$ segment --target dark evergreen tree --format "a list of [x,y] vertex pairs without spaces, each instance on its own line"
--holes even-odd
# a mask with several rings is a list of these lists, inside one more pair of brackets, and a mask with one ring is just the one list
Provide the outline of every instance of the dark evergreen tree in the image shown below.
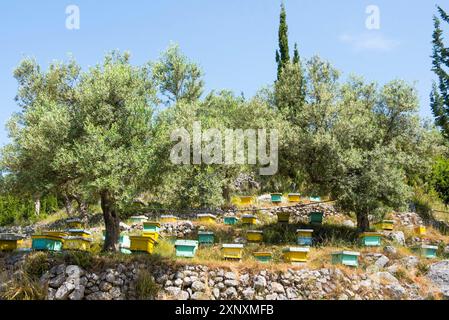
[[285,6],[283,2],[281,5],[280,21],[279,32],[279,50],[276,51],[276,61],[278,65],[278,80],[282,70],[285,65],[290,62],[290,56],[288,38],[288,29],[286,13]]
[[431,95],[431,108],[436,119],[436,123],[442,130],[444,135],[449,139],[449,57],[449,48],[445,47],[443,33],[441,26],[441,19],[449,24],[449,15],[440,7],[438,7],[439,17],[434,16],[433,49],[432,60],[432,71],[434,71],[438,78],[438,82],[434,82]]
[[293,63],[295,64],[299,64],[300,62],[299,50],[298,49],[297,43],[295,43],[294,50]]

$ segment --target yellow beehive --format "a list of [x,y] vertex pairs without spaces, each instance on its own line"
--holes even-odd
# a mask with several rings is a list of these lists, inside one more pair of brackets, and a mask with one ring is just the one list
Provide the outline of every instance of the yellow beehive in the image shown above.
[[91,245],[92,240],[87,238],[81,237],[65,237],[64,239],[63,246],[63,250],[67,250],[86,251],[86,252],[90,251]]
[[144,231],[143,233],[143,237],[149,237],[153,238],[156,242],[159,240],[159,233],[155,232],[148,232]]
[[235,260],[240,260],[242,259],[243,249],[243,245],[241,244],[223,244],[222,247],[222,251],[223,257],[226,261],[226,259]]
[[257,219],[256,216],[252,215],[244,215],[241,220],[243,224],[248,224],[253,225],[257,223]]
[[254,230],[251,230],[247,231],[247,241],[250,242],[262,242],[263,240],[263,231]]
[[0,251],[13,251],[17,249],[24,244],[23,243],[24,236],[22,236],[14,234],[0,234]]
[[378,229],[388,231],[392,231],[394,228],[394,220],[383,220],[377,224]]
[[420,236],[426,235],[427,231],[425,226],[418,226],[416,227],[415,228],[415,233]]
[[163,223],[176,223],[178,220],[178,218],[172,215],[163,215],[162,217],[161,215],[160,222]]
[[91,238],[92,235],[91,232],[85,230],[79,229],[71,229],[67,230],[68,235],[69,235],[72,237],[79,237],[86,238]]
[[145,252],[151,254],[152,254],[154,250],[154,246],[156,243],[156,239],[155,241],[152,237],[136,236],[130,236],[131,245],[130,246],[130,250],[134,252]]
[[239,197],[240,201],[240,205],[243,206],[249,206],[253,205],[254,201],[254,198],[251,196],[241,196]]
[[294,263],[303,263],[307,262],[308,258],[308,254],[310,251],[310,249],[306,247],[291,247],[283,250],[283,254],[284,260],[285,262]]
[[42,235],[50,237],[60,238],[67,237],[69,234],[67,232],[61,231],[45,231],[41,233],[43,234]]
[[211,224],[215,224],[216,222],[217,217],[215,215],[209,214],[198,214],[197,217],[200,223]]
[[75,218],[71,219],[68,219],[66,222],[69,229],[82,229],[83,227],[83,225],[81,219]]
[[288,194],[288,201],[292,203],[297,203],[301,202],[301,195],[298,193],[290,193],[292,194]]

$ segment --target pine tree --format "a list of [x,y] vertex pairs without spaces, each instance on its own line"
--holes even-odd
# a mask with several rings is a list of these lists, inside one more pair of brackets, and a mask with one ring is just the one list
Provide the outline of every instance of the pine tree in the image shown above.
[[279,32],[279,50],[276,51],[276,61],[278,65],[278,80],[282,70],[285,65],[290,62],[290,56],[288,38],[288,29],[286,13],[285,6],[283,2],[281,5],[280,21]]
[[[441,27],[441,20],[436,16],[434,16],[433,48],[432,61],[432,70],[438,77],[438,83],[434,82],[430,99],[431,101],[431,108],[436,119],[436,123],[442,130],[444,135],[449,139],[449,75],[447,70],[449,70],[449,48],[444,45],[443,31]],[[440,7],[438,7],[439,14],[442,20],[449,24],[449,15]]]

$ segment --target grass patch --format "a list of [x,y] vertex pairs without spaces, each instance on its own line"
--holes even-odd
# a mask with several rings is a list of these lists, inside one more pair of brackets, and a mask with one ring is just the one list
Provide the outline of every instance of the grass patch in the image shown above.
[[159,291],[159,287],[155,282],[153,277],[149,271],[145,270],[140,270],[137,277],[136,282],[136,288],[135,286],[137,298],[139,300],[154,300],[157,295]]
[[25,272],[15,277],[8,283],[5,291],[1,293],[1,299],[8,300],[45,300],[47,295],[47,288],[41,285],[38,280],[36,280],[31,277]]

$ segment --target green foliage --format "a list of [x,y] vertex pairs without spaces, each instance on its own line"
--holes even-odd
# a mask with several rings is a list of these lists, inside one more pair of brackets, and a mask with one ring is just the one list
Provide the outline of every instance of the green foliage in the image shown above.
[[39,280],[42,275],[46,272],[50,270],[51,266],[47,252],[37,252],[27,256],[23,269],[25,274],[33,280]]
[[156,284],[152,275],[148,270],[140,270],[137,277],[136,282],[135,290],[136,290],[137,299],[142,300],[153,300],[157,295],[159,291],[158,285]]
[[281,5],[280,22],[278,35],[279,37],[279,50],[276,51],[276,61],[278,65],[278,79],[283,69],[286,64],[290,62],[290,55],[288,39],[288,27],[286,19],[286,14],[285,5],[283,2]]
[[449,205],[449,159],[445,158],[438,158],[433,167],[432,176],[433,187],[438,193],[440,197],[446,206]]

